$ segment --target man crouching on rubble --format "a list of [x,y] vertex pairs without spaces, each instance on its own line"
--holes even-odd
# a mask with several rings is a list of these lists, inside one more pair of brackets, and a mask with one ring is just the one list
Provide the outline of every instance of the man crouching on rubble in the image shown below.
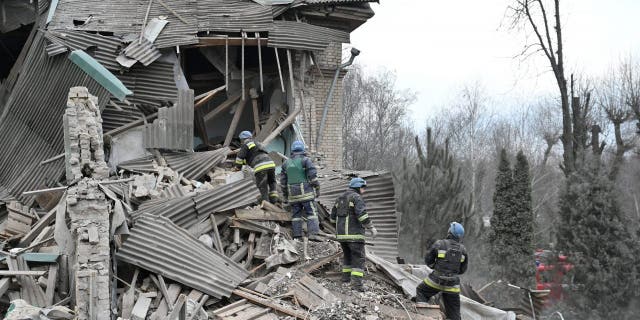
[[343,253],[343,259],[342,280],[344,284],[353,281],[353,289],[363,292],[365,289],[363,284],[365,257],[365,228],[370,230],[374,239],[377,235],[377,230],[373,225],[367,213],[365,203],[361,196],[366,188],[366,181],[361,178],[354,178],[350,181],[348,190],[340,196],[331,210],[330,221],[336,224],[336,239],[340,242]]
[[426,265],[433,269],[433,272],[418,285],[416,300],[418,304],[427,302],[433,296],[441,292],[444,303],[446,318],[453,320],[461,320],[460,307],[460,281],[459,276],[467,270],[468,258],[465,247],[461,243],[464,233],[464,229],[462,225],[456,222],[451,222],[446,239],[438,240],[432,245],[425,258]]
[[274,203],[280,200],[276,189],[275,164],[269,156],[268,153],[261,144],[254,141],[252,133],[248,131],[242,131],[239,135],[242,145],[237,155],[235,162],[235,170],[240,170],[243,165],[249,165],[253,168],[257,186],[261,194],[262,200]]

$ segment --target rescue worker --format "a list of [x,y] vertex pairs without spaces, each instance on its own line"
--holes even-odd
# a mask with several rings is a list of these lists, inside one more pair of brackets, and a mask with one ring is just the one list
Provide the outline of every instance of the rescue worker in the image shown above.
[[431,247],[425,258],[426,264],[434,271],[419,284],[416,290],[417,294],[416,298],[416,302],[421,303],[425,303],[433,296],[441,292],[447,319],[457,320],[461,320],[460,309],[460,282],[459,275],[463,274],[467,269],[468,257],[465,247],[461,242],[464,235],[464,227],[459,223],[453,221],[450,225],[446,239],[442,239],[435,242]]
[[242,145],[237,155],[235,162],[235,166],[236,170],[240,170],[242,166],[247,164],[253,168],[257,186],[260,191],[262,200],[274,203],[280,201],[276,187],[275,168],[275,164],[268,154],[268,153],[260,143],[254,141],[251,132],[247,131],[242,131],[239,135]]
[[292,221],[293,235],[294,239],[301,240],[303,237],[303,225],[305,220],[307,223],[307,231],[309,239],[314,240],[318,240],[317,235],[319,231],[319,224],[317,210],[314,201],[316,197],[320,195],[320,187],[317,177],[317,172],[316,168],[310,159],[306,156],[304,143],[300,141],[293,141],[291,148],[291,156],[282,164],[281,177],[280,181],[283,188],[283,195],[291,207],[292,213]]
[[374,239],[377,235],[377,230],[373,225],[367,213],[366,206],[362,196],[365,191],[366,185],[366,181],[361,178],[357,177],[352,179],[349,184],[349,188],[336,200],[335,204],[332,208],[330,216],[330,221],[336,225],[336,239],[341,244],[343,255],[342,282],[347,283],[352,282],[352,288],[362,292],[365,290],[363,283],[365,256],[365,229],[369,229]]

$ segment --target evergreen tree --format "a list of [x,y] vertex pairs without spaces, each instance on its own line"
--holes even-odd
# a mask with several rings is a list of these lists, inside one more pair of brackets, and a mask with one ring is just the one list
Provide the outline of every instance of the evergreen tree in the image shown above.
[[489,241],[491,248],[490,257],[490,261],[494,275],[498,279],[507,280],[508,273],[506,267],[513,254],[511,250],[509,241],[515,219],[513,215],[514,210],[513,205],[513,187],[514,183],[513,178],[513,172],[511,168],[506,150],[502,149],[500,155],[498,170],[496,177],[496,186],[493,199],[494,209],[491,219],[491,230],[489,236]]
[[418,154],[418,161],[413,167],[405,157],[403,164],[403,169],[395,176],[398,200],[398,209],[402,214],[401,218],[399,239],[401,256],[409,258],[413,263],[422,263],[427,249],[436,240],[444,237],[450,222],[455,221],[463,223],[470,209],[470,203],[465,195],[465,186],[460,175],[460,168],[456,166],[453,156],[449,153],[448,142],[444,146],[436,145],[431,136],[431,130],[428,128],[426,152],[425,154],[416,136],[416,147]]
[[[639,288],[638,265],[640,261],[640,244],[627,228],[628,221],[620,211],[612,183],[603,172],[597,159],[589,165],[583,167],[569,176],[560,202],[561,220],[558,226],[558,246],[569,258],[574,267],[573,271],[576,290],[566,293],[565,299],[582,318],[597,319],[637,319]],[[570,281],[568,276],[564,278],[566,282]]]
[[516,264],[510,266],[510,271],[514,276],[520,286],[529,287],[533,286],[535,273],[534,242],[533,236],[534,230],[534,218],[532,208],[532,195],[530,173],[528,160],[521,150],[517,155],[514,170],[513,197],[516,222],[514,232],[518,235],[511,240],[511,244],[514,248],[515,255],[514,259],[518,261]]

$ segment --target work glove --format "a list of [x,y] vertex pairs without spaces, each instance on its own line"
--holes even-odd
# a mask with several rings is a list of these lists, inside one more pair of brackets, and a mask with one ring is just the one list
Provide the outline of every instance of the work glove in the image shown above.
[[377,229],[375,227],[372,227],[368,230],[371,232],[371,236],[374,240],[377,237],[378,233]]

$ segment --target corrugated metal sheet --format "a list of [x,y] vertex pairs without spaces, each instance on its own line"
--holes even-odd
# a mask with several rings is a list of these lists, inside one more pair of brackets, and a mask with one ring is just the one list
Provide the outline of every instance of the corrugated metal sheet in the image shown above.
[[33,201],[33,197],[21,197],[22,192],[55,185],[63,173],[63,160],[40,166],[40,162],[64,152],[63,141],[62,119],[70,86],[86,86],[90,93],[97,96],[101,109],[107,103],[109,94],[106,90],[66,58],[66,54],[49,57],[45,49],[46,44],[43,34],[39,32],[35,36],[34,42],[27,54],[19,77],[13,90],[10,95],[0,121],[0,184],[9,190],[12,195],[28,204]]
[[217,298],[229,297],[234,289],[249,275],[248,271],[230,259],[216,251],[207,247],[183,229],[177,226],[167,218],[148,215],[143,215],[136,222],[121,249],[116,253],[116,257],[120,260],[164,276],[172,280]]
[[138,41],[134,41],[126,47],[123,51],[125,56],[137,60],[143,64],[143,65],[147,66],[162,56],[160,52],[151,42],[144,38],[143,37],[142,42]]
[[346,43],[350,42],[350,38],[349,33],[333,29],[322,27],[300,22],[288,21],[274,21],[274,29],[269,32],[269,41],[268,46],[272,47],[292,49],[319,51],[323,50],[332,42]]
[[55,42],[50,42],[46,47],[46,51],[49,56],[54,56],[68,51],[67,47],[59,43]]
[[128,88],[134,92],[134,99],[147,99],[151,101],[177,101],[178,91],[174,78],[174,64],[162,61],[157,61],[149,66],[145,66],[138,64],[134,65],[127,73],[117,76]]
[[185,177],[192,180],[198,180],[205,176],[210,170],[225,160],[230,149],[225,147],[217,150],[202,152],[177,152],[163,153],[163,156],[167,162],[168,166]]
[[144,126],[144,144],[145,148],[180,150],[189,150],[193,148],[194,114],[194,91],[190,89],[188,90],[180,90],[178,96],[178,102],[172,107],[159,108],[158,113],[158,117],[154,122]]
[[270,6],[263,6],[250,0],[197,0],[198,30],[203,31],[238,32],[242,31],[249,32],[267,31],[271,29],[273,21],[273,14]]
[[145,213],[168,218],[177,225],[188,230],[197,225],[208,218],[210,214],[243,207],[255,203],[260,195],[253,179],[248,178],[232,183],[218,186],[214,189],[195,194],[190,194],[186,196],[169,199],[163,202],[152,203],[151,205],[143,205],[135,212],[131,215],[136,219]]
[[[150,11],[149,20],[153,17],[165,16],[169,22],[155,41],[154,44],[157,48],[165,48],[199,43],[196,36],[198,29],[198,24],[197,3],[200,1],[192,0],[164,0],[163,2],[170,8],[179,14],[181,18],[188,22],[186,24],[171,13],[167,9],[155,2],[153,4]],[[143,21],[148,1],[144,1],[143,10],[139,21]]]
[[111,103],[107,104],[101,114],[103,121],[102,125],[104,133],[124,125],[134,121],[140,120],[144,115],[139,109],[132,105],[130,106],[123,103],[116,102],[112,100],[111,102],[116,104],[123,110],[120,110],[111,105]]
[[235,182],[217,187],[212,190],[207,191],[197,194],[195,198],[196,208],[199,213],[206,214],[224,211],[249,205],[256,202],[260,195],[253,178],[245,178],[245,179]]
[[[161,152],[164,158],[171,169],[183,175],[187,178],[193,180],[198,180],[213,168],[225,160],[230,148],[222,148],[217,150],[202,152]],[[118,164],[119,168],[134,172],[144,173],[155,172],[157,171],[154,166],[154,156],[148,156],[131,160]]]
[[71,49],[70,51],[75,50],[82,50],[87,52],[107,69],[116,71],[122,68],[116,60],[117,54],[122,46],[120,39],[116,37],[106,36],[81,31],[65,30],[52,30],[45,31],[45,35],[51,42],[59,44]]
[[382,173],[362,172],[336,172],[329,173],[325,172],[326,177],[320,179],[322,194],[318,201],[328,213],[334,204],[336,199],[346,190],[350,179],[347,175],[356,175],[363,178],[367,181],[367,188],[363,197],[367,207],[367,211],[374,225],[379,233],[376,239],[370,240],[374,245],[368,248],[368,249],[390,261],[394,262],[398,254],[398,224],[395,199],[395,193],[394,186],[391,174],[387,172]]

